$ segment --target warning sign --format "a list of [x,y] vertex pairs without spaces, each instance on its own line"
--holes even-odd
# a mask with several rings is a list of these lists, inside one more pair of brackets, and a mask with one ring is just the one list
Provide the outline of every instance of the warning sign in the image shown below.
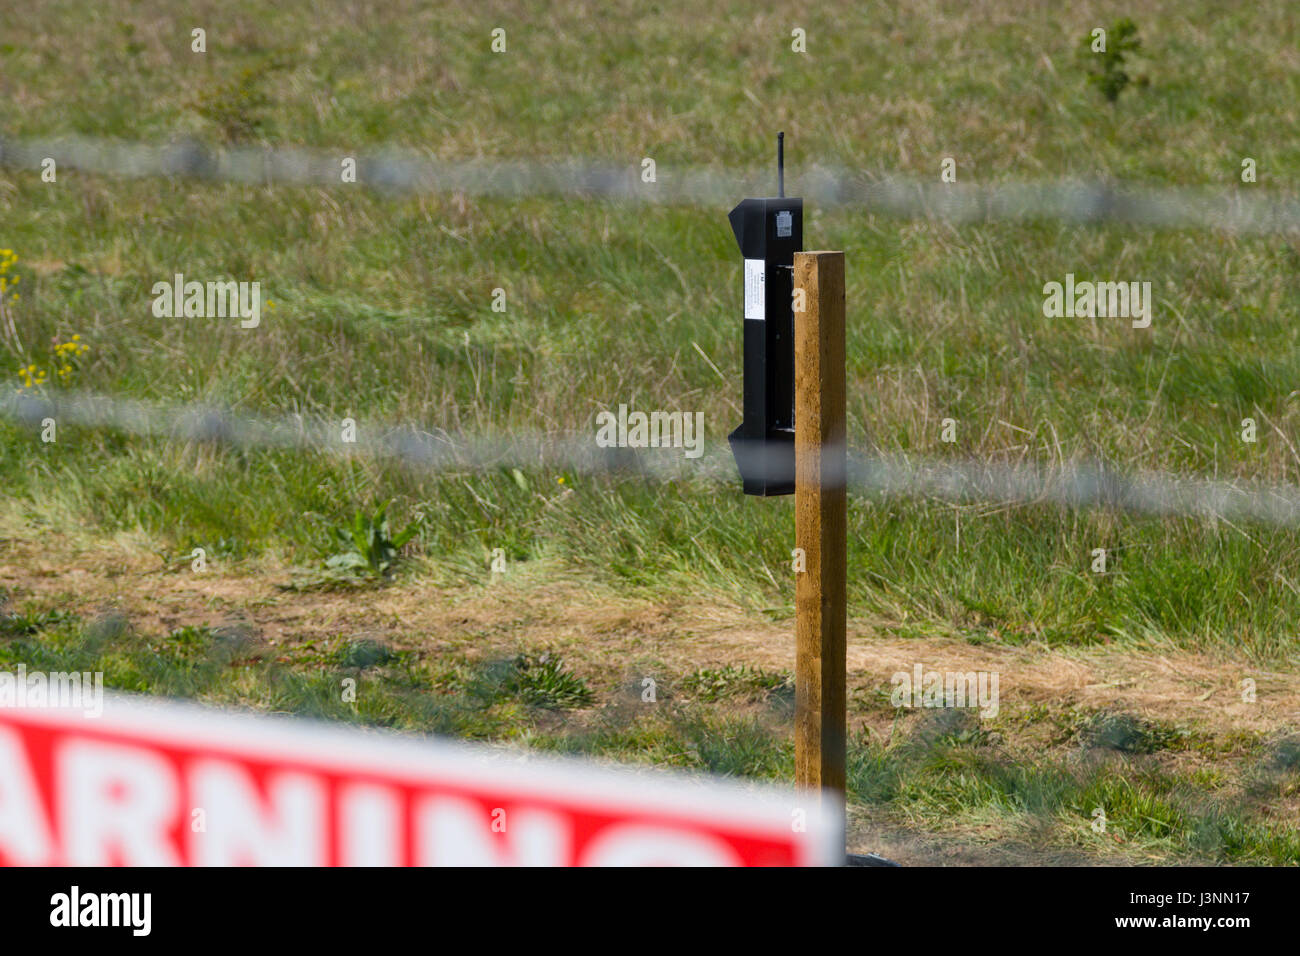
[[240,715],[191,706],[107,696],[102,716],[89,718],[82,709],[0,707],[0,863],[9,865],[162,866],[486,865],[581,866],[642,865],[822,865],[843,863],[843,811],[826,810],[816,796],[653,772],[627,772],[561,760],[516,758],[491,749],[334,727],[293,718]]

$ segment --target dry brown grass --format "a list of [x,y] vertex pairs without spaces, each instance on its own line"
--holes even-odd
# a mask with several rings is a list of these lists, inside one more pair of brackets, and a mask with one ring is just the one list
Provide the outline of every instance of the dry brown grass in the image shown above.
[[[5,539],[0,546],[0,583],[15,604],[57,607],[88,615],[111,608],[127,615],[140,630],[164,631],[185,625],[213,625],[236,619],[248,622],[271,646],[365,636],[424,651],[510,644],[529,649],[558,648],[578,669],[594,676],[641,662],[657,662],[676,671],[741,663],[773,670],[794,670],[792,624],[771,622],[714,594],[670,601],[628,596],[560,572],[504,579],[489,587],[439,588],[417,578],[359,592],[286,589],[293,570],[270,562],[224,570],[216,566],[201,574],[167,569],[131,535],[109,542],[75,544],[65,538]],[[1281,733],[1294,728],[1300,711],[1300,683],[1294,670],[1265,670],[1227,652],[1213,655],[1181,649],[1152,650],[1114,644],[1089,647],[1050,647],[1040,644],[971,643],[961,638],[899,636],[891,632],[898,622],[853,620],[849,629],[848,668],[850,691],[887,685],[891,675],[921,663],[926,670],[999,673],[1002,712],[1044,703],[1054,709],[1118,710],[1219,735]],[[1240,683],[1247,677],[1256,681],[1257,703],[1243,703]],[[860,723],[874,723],[870,714],[857,716]]]
[[[438,657],[485,658],[507,651],[556,651],[595,688],[626,687],[632,676],[648,672],[684,675],[704,666],[749,665],[770,670],[793,669],[791,624],[770,621],[714,595],[671,602],[617,594],[551,568],[473,588],[438,588],[418,577],[362,591],[285,590],[294,570],[270,561],[197,573],[165,569],[140,536],[125,535],[111,541],[54,536],[0,539],[0,584],[16,607],[69,610],[89,618],[111,610],[125,615],[138,632],[161,635],[186,625],[218,627],[237,623],[250,630],[262,659],[290,660],[296,645],[334,646],[364,638]],[[1183,778],[1213,764],[1235,775],[1242,755],[1232,741],[1273,738],[1293,732],[1300,707],[1300,682],[1291,671],[1262,672],[1227,653],[1216,657],[1180,650],[1160,652],[1116,645],[1064,649],[1035,645],[971,644],[959,638],[898,636],[895,621],[851,621],[848,659],[852,726],[887,738],[918,717],[854,699],[854,693],[878,696],[893,674],[920,662],[928,670],[998,672],[1003,717],[1038,715],[1015,728],[1000,745],[1011,758],[1029,761],[1066,754],[1078,742],[1061,740],[1052,719],[1105,709],[1191,730],[1214,746],[1171,750],[1149,758]],[[1008,830],[1004,820],[972,818],[934,831],[890,810],[851,806],[849,818],[849,852],[874,852],[914,865],[1078,865],[1143,861],[1140,849],[1116,845],[1102,854]],[[1269,801],[1266,813],[1275,820],[1295,820],[1300,806],[1284,796]],[[1239,685],[1245,675],[1258,683],[1258,704],[1241,703]],[[579,730],[589,714],[549,715],[546,727],[572,719]],[[715,705],[740,714],[747,704],[732,700]]]

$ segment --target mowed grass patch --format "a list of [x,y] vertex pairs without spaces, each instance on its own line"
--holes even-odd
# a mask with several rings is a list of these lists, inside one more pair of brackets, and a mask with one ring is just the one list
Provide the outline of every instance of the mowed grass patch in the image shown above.
[[[188,625],[150,634],[118,614],[40,621],[28,613],[10,617],[0,644],[0,667],[102,673],[109,689],[168,696],[419,734],[446,734],[551,752],[701,771],[757,781],[789,781],[794,769],[787,675],[750,666],[678,671],[659,663],[654,695],[610,662],[571,664],[560,657],[500,645],[468,653],[430,653],[373,638],[345,637],[270,645],[249,628]],[[1246,751],[1127,714],[1034,713],[1030,722],[1049,721],[1069,731],[1050,746],[1018,732],[1025,722],[1010,718],[986,727],[960,711],[899,712],[888,736],[865,730],[854,735],[849,748],[849,800],[875,818],[971,841],[1016,840],[1047,854],[1065,849],[1103,860],[1293,864],[1300,862],[1300,835],[1279,811],[1300,788],[1294,738],[1260,740]]]

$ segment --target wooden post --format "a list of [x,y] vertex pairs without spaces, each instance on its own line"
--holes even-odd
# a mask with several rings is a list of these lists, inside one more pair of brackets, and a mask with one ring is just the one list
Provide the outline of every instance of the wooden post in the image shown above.
[[796,784],[801,787],[830,789],[844,795],[846,769],[846,579],[847,575],[845,277],[844,253],[836,251],[795,252],[793,265],[795,384],[795,540],[805,557],[805,571],[796,575],[796,687],[795,738]]

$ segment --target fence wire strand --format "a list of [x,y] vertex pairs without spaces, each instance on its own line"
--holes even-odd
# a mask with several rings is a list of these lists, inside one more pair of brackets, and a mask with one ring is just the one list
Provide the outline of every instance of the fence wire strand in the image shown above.
[[[132,178],[162,176],[256,185],[359,186],[400,193],[444,192],[513,198],[543,196],[728,207],[743,196],[771,194],[774,176],[658,164],[654,182],[643,182],[640,160],[623,164],[576,161],[443,160],[418,150],[381,147],[365,154],[294,147],[237,147],[218,149],[190,140],[158,145],[84,137],[16,139],[0,137],[0,166],[39,174],[43,160],[53,158],[58,168]],[[1273,234],[1300,231],[1300,200],[1254,188],[1150,187],[1077,180],[986,184],[926,182],[816,166],[787,174],[788,192],[822,208],[845,207],[896,217],[940,220],[957,224],[1009,220],[1054,220],[1071,224],[1117,223],[1152,228],[1199,228],[1238,234]],[[355,159],[356,184],[342,182],[342,159]]]
[[[579,475],[614,475],[655,482],[702,482],[726,487],[738,494],[740,482],[726,445],[703,445],[700,458],[686,458],[682,448],[601,448],[591,435],[512,434],[500,436],[456,434],[414,426],[355,423],[355,442],[344,441],[343,422],[298,415],[267,419],[207,404],[166,405],[81,392],[42,395],[16,393],[0,399],[0,416],[32,428],[34,438],[49,418],[56,424],[111,429],[132,435],[188,443],[212,443],[235,448],[308,451],[336,457],[364,456],[395,463],[422,474],[490,472],[514,469],[551,469]],[[1103,508],[1156,517],[1192,516],[1289,528],[1300,527],[1300,486],[1183,477],[1148,471],[1129,473],[1098,463],[1070,463],[1048,467],[930,458],[872,455],[849,449],[848,489],[858,495],[938,501],[957,505],[983,503],[993,506],[1045,504],[1071,509]]]

